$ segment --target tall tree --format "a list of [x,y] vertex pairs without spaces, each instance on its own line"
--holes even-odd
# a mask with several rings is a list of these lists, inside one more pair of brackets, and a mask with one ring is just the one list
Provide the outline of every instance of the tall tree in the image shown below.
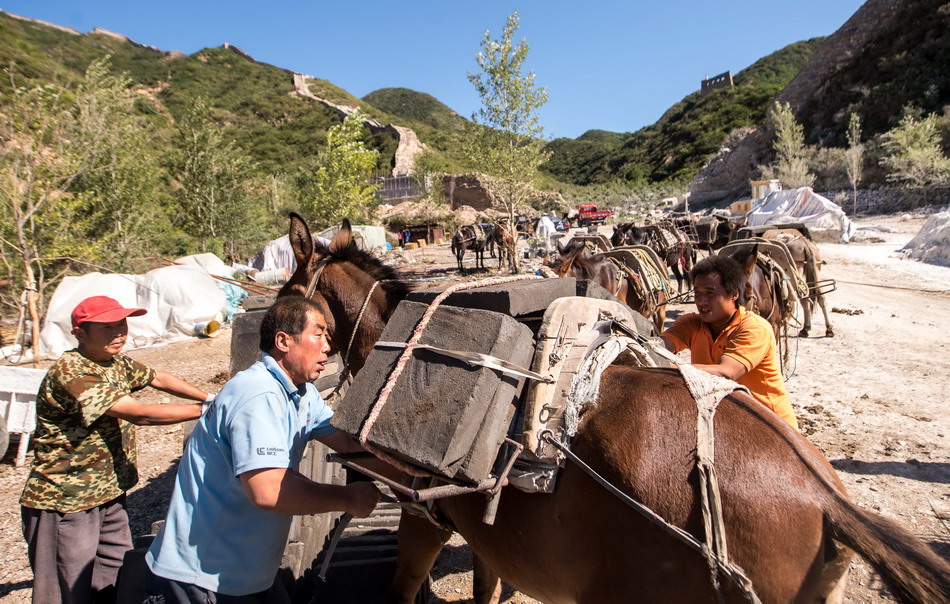
[[325,149],[319,154],[315,163],[299,175],[298,184],[303,196],[304,212],[310,220],[322,227],[336,225],[344,218],[357,219],[365,217],[366,211],[375,201],[379,185],[370,183],[379,152],[367,148],[363,142],[363,115],[358,109],[346,116],[343,122],[329,129]]
[[856,194],[857,186],[862,177],[864,146],[861,140],[861,126],[859,116],[855,113],[850,113],[847,137],[849,146],[844,155],[847,174],[852,185],[853,197],[853,206],[852,213],[856,215]]
[[[126,80],[107,78],[109,60],[105,57],[91,64],[78,90],[71,90],[52,84],[30,88],[18,87],[13,69],[9,71],[10,100],[4,119],[0,121],[0,200],[2,207],[0,238],[3,248],[3,260],[9,276],[22,295],[2,299],[5,305],[27,309],[31,319],[35,363],[39,358],[39,319],[44,311],[44,291],[64,273],[75,259],[94,260],[98,239],[90,238],[91,212],[96,210],[95,201],[102,196],[103,188],[96,186],[95,179],[107,171],[122,153],[115,152],[116,137],[112,122],[97,119],[96,111],[108,114],[121,106]],[[92,98],[103,102],[93,109]]]
[[950,158],[944,155],[941,147],[936,114],[931,114],[921,120],[908,113],[897,126],[882,136],[882,144],[885,154],[880,163],[890,171],[886,178],[892,182],[904,183],[910,186],[923,188],[926,203],[926,187],[950,182]]
[[804,141],[803,127],[797,121],[792,111],[789,103],[776,102],[769,113],[775,128],[775,137],[773,148],[776,154],[776,162],[773,167],[775,176],[788,188],[811,187],[815,180],[815,176],[809,172],[806,147]]
[[537,111],[547,100],[547,89],[535,87],[535,75],[533,71],[524,72],[529,46],[524,38],[515,45],[513,38],[519,27],[519,12],[515,11],[507,20],[500,39],[494,41],[489,30],[485,32],[476,61],[481,69],[479,74],[468,73],[468,78],[481,97],[482,107],[473,114],[466,150],[471,162],[494,179],[497,196],[503,204],[508,215],[510,232],[515,235],[514,218],[518,207],[526,206],[532,193],[539,166],[547,160],[550,154],[545,150],[546,143]]
[[91,168],[77,179],[76,186],[83,194],[84,234],[73,228],[77,240],[93,243],[89,257],[116,270],[130,270],[129,260],[151,248],[150,242],[168,221],[162,210],[161,196],[164,175],[154,149],[153,130],[136,109],[137,95],[131,86],[131,79],[125,74],[111,75],[109,57],[92,61],[76,94],[75,110],[78,153],[94,159]]
[[211,108],[206,99],[198,98],[178,126],[179,155],[173,167],[173,175],[180,185],[177,194],[182,213],[183,229],[198,240],[202,251],[212,251],[233,260],[238,258],[254,244],[262,242],[267,236],[267,219],[264,204],[252,191],[255,182],[255,168],[251,159],[233,143],[225,142],[222,130],[213,120]]

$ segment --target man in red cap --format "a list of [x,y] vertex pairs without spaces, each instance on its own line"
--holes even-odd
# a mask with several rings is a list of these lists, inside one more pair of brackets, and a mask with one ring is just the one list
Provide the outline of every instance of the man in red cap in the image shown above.
[[[132,547],[124,494],[138,482],[134,425],[166,425],[199,418],[210,394],[170,374],[153,370],[120,353],[128,335],[127,317],[146,314],[145,308],[123,308],[115,299],[96,295],[80,302],[71,313],[72,331],[78,342],[78,347],[65,353],[49,370],[40,387],[36,402],[37,426],[34,435],[35,458],[20,501],[23,530],[34,575],[33,603],[82,603],[114,599],[116,578],[125,554]],[[136,401],[130,394],[147,386],[199,403],[195,404],[147,405]]]

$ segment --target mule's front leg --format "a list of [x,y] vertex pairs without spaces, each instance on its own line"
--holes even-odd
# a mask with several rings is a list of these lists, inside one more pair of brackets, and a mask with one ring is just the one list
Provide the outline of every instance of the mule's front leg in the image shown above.
[[502,586],[498,576],[475,552],[472,552],[473,558],[473,596],[475,604],[499,604],[502,591]]
[[834,333],[832,325],[830,321],[825,299],[824,295],[820,295],[818,298],[818,302],[821,308],[823,315],[826,327],[826,337],[833,337]]
[[426,578],[444,544],[451,536],[451,531],[439,529],[427,519],[403,511],[398,530],[398,561],[397,568],[390,591],[392,601],[401,604],[411,604]]
[[807,337],[812,326],[811,316],[812,312],[813,300],[805,298],[801,300],[801,304],[803,312],[803,326],[798,335],[800,337]]

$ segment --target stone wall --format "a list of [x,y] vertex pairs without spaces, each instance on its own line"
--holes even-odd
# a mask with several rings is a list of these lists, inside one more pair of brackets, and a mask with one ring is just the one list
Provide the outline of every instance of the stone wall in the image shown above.
[[[875,188],[857,190],[856,213],[870,215],[895,213],[928,208],[945,208],[950,206],[950,187],[908,188],[893,186],[886,186]],[[852,193],[850,189],[815,192],[839,204],[849,216],[854,213],[852,209]]]

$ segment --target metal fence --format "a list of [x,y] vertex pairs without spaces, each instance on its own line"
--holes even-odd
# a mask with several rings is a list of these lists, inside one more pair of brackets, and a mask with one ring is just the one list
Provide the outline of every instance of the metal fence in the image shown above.
[[373,182],[382,186],[377,192],[379,199],[384,201],[409,199],[418,197],[422,194],[422,189],[414,175],[399,175],[397,176],[378,176],[374,177]]

